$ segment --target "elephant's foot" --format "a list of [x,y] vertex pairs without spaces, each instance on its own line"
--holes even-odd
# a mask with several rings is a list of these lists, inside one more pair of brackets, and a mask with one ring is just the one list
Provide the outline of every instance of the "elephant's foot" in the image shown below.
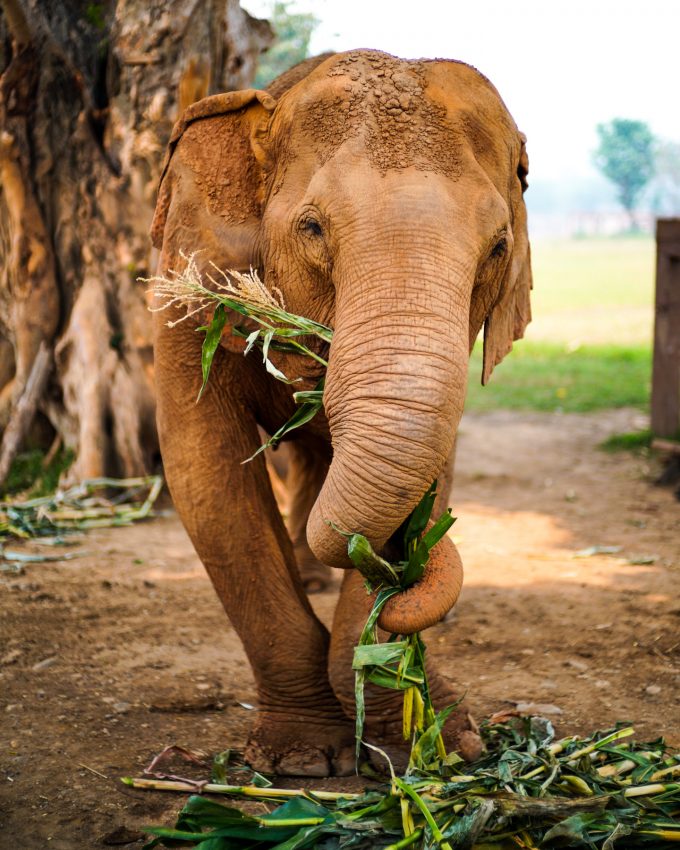
[[260,772],[282,776],[305,776],[314,777],[347,776],[355,772],[354,726],[348,721],[332,715],[325,723],[321,715],[312,722],[309,717],[298,717],[262,711],[259,715],[246,747],[245,759],[252,768]]

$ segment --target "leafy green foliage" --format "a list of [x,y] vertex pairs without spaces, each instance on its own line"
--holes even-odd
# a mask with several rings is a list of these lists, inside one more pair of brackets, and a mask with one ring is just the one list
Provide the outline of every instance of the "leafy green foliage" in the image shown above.
[[632,214],[641,193],[654,174],[654,137],[646,122],[619,118],[615,118],[610,123],[597,125],[599,145],[595,154],[595,163],[605,176],[616,185],[619,199],[624,208],[631,216],[631,223],[634,224]]
[[[48,495],[20,501],[0,501],[0,539],[7,537],[30,538],[51,538],[54,545],[62,544],[61,535],[92,528],[128,525],[135,521],[149,516],[163,484],[161,475],[132,479],[115,479],[105,478],[86,480],[66,490],[58,490]],[[26,555],[12,559],[6,550],[2,556],[7,560],[51,560],[56,558]],[[114,497],[110,495],[112,490],[118,491]]]
[[[193,796],[179,815],[175,830],[157,827],[146,830],[156,837],[145,848],[197,846],[204,850],[232,850],[257,847],[284,850],[299,848],[396,850],[410,845],[418,850],[437,847],[481,850],[567,846],[595,850],[671,850],[680,839],[680,783],[672,780],[680,774],[680,754],[670,755],[662,739],[645,743],[630,740],[632,728],[619,726],[584,739],[570,737],[553,744],[552,728],[547,720],[534,717],[484,724],[482,730],[488,752],[472,765],[448,764],[437,758],[430,729],[421,738],[423,754],[420,767],[362,794],[337,795],[333,800],[317,800],[312,792],[304,792],[265,815],[246,815],[236,809]],[[269,787],[263,791],[272,802],[283,799],[292,792]],[[225,793],[248,797],[250,789],[225,786]],[[446,720],[442,712],[434,721],[435,728]]]
[[[278,380],[288,384],[297,383],[298,378],[289,379],[270,359],[270,350],[286,354],[300,354],[311,358],[325,369],[328,365],[326,359],[307,345],[305,341],[315,337],[327,345],[331,342],[333,330],[312,320],[290,313],[273,300],[264,301],[236,293],[232,289],[229,295],[204,289],[200,280],[193,285],[201,292],[200,296],[217,304],[210,325],[197,329],[205,333],[201,360],[203,381],[197,401],[201,398],[209,378],[214,357],[227,321],[229,309],[260,326],[253,330],[237,325],[231,325],[231,333],[246,340],[245,356],[255,347],[261,351],[264,365],[268,373]],[[251,460],[267,448],[275,448],[285,435],[309,422],[323,407],[323,392],[326,378],[324,374],[312,390],[293,393],[293,399],[299,406],[293,416],[276,431],[247,461]]]
[[227,315],[224,305],[220,303],[217,305],[210,323],[205,329],[205,337],[202,347],[201,360],[202,374],[203,378],[201,387],[198,394],[197,401],[201,398],[207,384],[211,369],[213,360],[221,338],[222,333],[226,323]]
[[45,454],[41,449],[35,449],[19,454],[13,462],[3,488],[0,492],[0,497],[7,497],[19,493],[27,493],[31,497],[39,497],[52,492],[56,489],[61,476],[70,466],[74,458],[74,454],[70,449],[61,448],[46,467],[44,464]]
[[413,739],[411,762],[416,767],[431,759],[431,747],[436,747],[440,756],[445,758],[446,752],[430,697],[425,668],[425,648],[419,634],[412,634],[399,641],[397,635],[392,635],[387,643],[379,644],[377,625],[380,612],[391,596],[408,588],[422,577],[431,550],[447,532],[455,520],[447,510],[426,532],[436,497],[436,480],[428,489],[395,536],[401,539],[401,560],[391,564],[375,553],[367,539],[359,534],[348,534],[348,554],[353,564],[364,576],[368,590],[376,593],[373,606],[354,652],[357,760],[362,742],[365,715],[364,704],[364,685],[368,682],[404,693],[403,730],[405,740]]
[[348,555],[353,564],[362,574],[370,585],[378,587],[382,585],[395,586],[399,585],[399,578],[396,571],[389,562],[375,553],[369,541],[363,535],[355,533],[348,536]]
[[680,211],[680,142],[676,141],[665,140],[657,142],[655,156],[655,176],[650,187],[651,203],[656,215],[677,215]]
[[265,88],[269,83],[286,70],[307,58],[309,54],[309,43],[313,32],[319,22],[318,18],[310,13],[293,13],[288,10],[290,3],[279,0],[274,3],[269,19],[275,33],[275,42],[261,57],[253,86],[257,88]]

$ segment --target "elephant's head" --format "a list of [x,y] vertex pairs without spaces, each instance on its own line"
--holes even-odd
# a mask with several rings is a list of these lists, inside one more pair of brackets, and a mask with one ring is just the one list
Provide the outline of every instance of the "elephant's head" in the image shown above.
[[287,90],[285,81],[268,92],[249,90],[208,97],[188,109],[174,130],[153,229],[155,238],[189,250],[197,248],[223,268],[260,268],[268,285],[282,290],[288,309],[334,327],[324,400],[333,442],[333,463],[308,523],[308,540],[322,562],[348,567],[345,541],[329,524],[364,534],[381,550],[441,470],[452,448],[464,402],[469,351],[484,325],[483,383],[522,333],[530,317],[531,272],[523,191],[526,187],[527,161],[523,138],[494,87],[476,69],[455,61],[403,61],[379,52],[362,50],[328,57]]

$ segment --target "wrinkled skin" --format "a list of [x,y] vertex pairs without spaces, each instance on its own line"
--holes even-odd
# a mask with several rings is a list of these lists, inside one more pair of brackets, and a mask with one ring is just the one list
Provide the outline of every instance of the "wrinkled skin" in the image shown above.
[[[284,774],[337,775],[353,771],[353,678],[350,655],[371,604],[355,571],[346,573],[331,636],[310,610],[297,562],[309,577],[320,563],[347,569],[346,542],[329,524],[366,535],[377,550],[389,551],[390,538],[436,477],[440,479],[439,510],[447,505],[455,435],[463,407],[470,348],[484,325],[484,382],[529,321],[530,266],[523,192],[527,170],[523,139],[493,86],[472,67],[449,61],[404,61],[369,50],[314,59],[272,85],[268,93],[250,90],[206,98],[189,108],[174,130],[152,230],[162,270],[182,268],[180,253],[200,250],[199,261],[226,269],[259,268],[267,286],[282,292],[287,308],[335,328],[324,395],[325,412],[295,434],[287,477],[292,494],[288,533],[279,514],[262,457],[242,466],[259,444],[258,425],[271,433],[293,413],[292,389],[267,376],[257,356],[242,357],[242,343],[225,332],[206,392],[197,405],[201,336],[189,322],[167,329],[168,312],[157,314],[156,363],[159,429],[166,473],[175,504],[248,655],[257,683],[261,707],[246,753],[255,767]],[[434,567],[389,616],[389,627],[409,631],[429,622],[444,589],[461,580],[459,560],[451,541],[444,541]],[[400,700],[390,692],[368,689],[366,738],[398,755]],[[469,758],[479,753],[480,742],[463,707],[448,724],[448,742]],[[295,388],[311,388],[321,373],[312,360],[281,356],[280,368],[305,380]],[[432,671],[434,702],[443,705],[454,698],[449,685]]]

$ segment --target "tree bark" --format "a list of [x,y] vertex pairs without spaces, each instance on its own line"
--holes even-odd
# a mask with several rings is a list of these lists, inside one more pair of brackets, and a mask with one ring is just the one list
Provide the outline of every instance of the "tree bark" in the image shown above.
[[39,402],[44,393],[52,365],[52,360],[50,352],[45,342],[41,342],[23,393],[13,411],[0,443],[0,486],[4,483],[12,464],[18,452],[27,429],[34,416]]
[[0,0],[0,430],[6,426],[24,391],[41,343],[47,344],[55,367],[38,405],[66,446],[76,453],[69,477],[75,480],[106,474],[136,476],[149,472],[157,457],[150,325],[144,288],[136,278],[148,276],[156,263],[148,238],[161,162],[172,125],[184,107],[209,93],[247,87],[254,74],[258,55],[272,42],[269,24],[251,18],[235,0],[111,0],[94,4],[80,0]]

